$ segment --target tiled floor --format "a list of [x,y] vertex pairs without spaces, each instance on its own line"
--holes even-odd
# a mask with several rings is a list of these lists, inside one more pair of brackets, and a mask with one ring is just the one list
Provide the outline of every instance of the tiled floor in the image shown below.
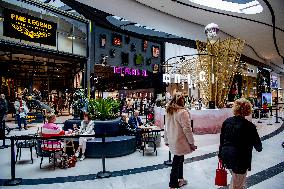
[[[22,151],[22,159],[16,165],[16,176],[24,179],[22,185],[11,187],[0,186],[0,188],[27,188],[31,189],[38,188],[76,188],[125,189],[142,189],[147,188],[158,189],[167,188],[170,169],[162,164],[168,157],[168,149],[162,144],[158,151],[158,157],[150,153],[143,157],[139,151],[127,156],[115,158],[110,158],[106,160],[106,168],[113,173],[113,177],[106,179],[98,179],[95,174],[102,170],[101,159],[92,159],[88,158],[81,162],[77,163],[76,167],[67,169],[39,169],[39,165],[40,159],[37,159],[34,151],[34,164],[29,163],[30,154],[29,150]],[[249,174],[250,189],[265,189],[269,187],[275,189],[284,188],[284,173],[281,166],[276,164],[283,163],[284,151],[280,144],[284,141],[284,132],[281,132],[263,142],[264,150],[260,153],[254,152],[253,157],[252,170]],[[214,135],[195,135],[195,139],[198,146],[198,150],[190,155],[186,156],[187,160],[184,169],[185,178],[189,180],[189,184],[182,188],[189,189],[209,189],[217,188],[214,184],[214,177],[217,164],[217,157],[212,152],[218,151],[219,134]],[[10,179],[10,148],[0,150],[0,179]],[[256,123],[260,136],[266,135],[280,128],[283,122],[275,124],[275,118],[272,125],[267,125],[268,120],[262,120],[264,123]],[[26,134],[35,132],[41,124],[33,124],[26,132],[25,130],[19,131],[15,130],[11,132],[9,136],[14,135]],[[62,122],[69,117],[58,117],[58,122]],[[48,167],[48,160],[44,159],[44,166]],[[12,128],[16,124],[8,123]],[[203,160],[198,160],[197,156]],[[259,174],[261,178],[259,182]],[[257,122],[257,120],[252,121]]]

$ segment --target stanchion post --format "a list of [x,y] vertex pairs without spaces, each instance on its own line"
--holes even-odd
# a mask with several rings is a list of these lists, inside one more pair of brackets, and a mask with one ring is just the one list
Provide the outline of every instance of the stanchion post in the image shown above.
[[261,112],[260,114],[261,109],[259,108],[258,110],[259,114],[259,118],[257,123],[263,123],[260,121],[261,117]]
[[170,166],[172,165],[171,154],[170,150],[169,153],[169,159],[166,161],[164,161],[164,164]]
[[111,173],[107,171],[106,172],[105,163],[105,147],[104,149],[105,143],[105,133],[102,138],[103,151],[102,152],[102,161],[103,171],[97,173],[97,177],[100,178],[109,178],[111,175]]
[[271,115],[269,115],[269,123],[268,121],[267,125],[272,125],[271,120]]
[[274,123],[280,123],[278,120],[278,105],[277,103],[276,112],[276,122]]
[[7,186],[11,186],[20,185],[18,184],[22,183],[22,178],[15,178],[15,151],[14,147],[15,143],[15,137],[11,137],[11,164],[11,179],[6,181],[5,181],[4,185]]

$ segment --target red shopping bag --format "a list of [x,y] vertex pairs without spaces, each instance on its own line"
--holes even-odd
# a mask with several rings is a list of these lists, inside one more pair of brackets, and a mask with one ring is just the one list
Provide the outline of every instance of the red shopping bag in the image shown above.
[[216,169],[215,184],[215,185],[220,186],[227,186],[227,173],[226,169],[222,166],[222,162],[220,159],[218,163],[218,168]]

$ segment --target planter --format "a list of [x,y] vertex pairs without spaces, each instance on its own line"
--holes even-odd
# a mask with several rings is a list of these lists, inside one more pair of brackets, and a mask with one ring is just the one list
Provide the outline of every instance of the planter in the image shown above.
[[115,118],[117,119],[107,120],[103,120],[105,121],[99,120],[94,120],[95,124],[94,131],[95,129],[95,134],[99,136],[104,135],[104,134],[108,136],[119,136],[121,132],[119,126],[120,118]]
[[[98,120],[94,120],[95,124],[94,131],[95,129],[95,134],[99,136],[105,135],[110,136],[119,136],[121,132],[119,126],[120,118],[115,118],[117,119],[109,120],[104,120],[106,121]],[[74,118],[76,119],[70,119],[65,121],[63,130],[64,129],[66,131],[69,129],[73,129],[73,124],[75,124],[80,127],[82,119]]]

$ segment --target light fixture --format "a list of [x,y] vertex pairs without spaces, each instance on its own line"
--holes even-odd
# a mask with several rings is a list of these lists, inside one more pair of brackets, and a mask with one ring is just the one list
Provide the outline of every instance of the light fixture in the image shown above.
[[253,0],[245,1],[243,4],[242,1],[236,0],[225,1],[223,0],[189,0],[190,2],[198,4],[204,6],[212,8],[219,10],[227,11],[232,12],[244,14],[254,14],[261,13],[263,10],[263,8],[260,3],[256,0]]
[[68,37],[66,38],[74,40],[75,38],[75,36],[73,35],[68,35]]

